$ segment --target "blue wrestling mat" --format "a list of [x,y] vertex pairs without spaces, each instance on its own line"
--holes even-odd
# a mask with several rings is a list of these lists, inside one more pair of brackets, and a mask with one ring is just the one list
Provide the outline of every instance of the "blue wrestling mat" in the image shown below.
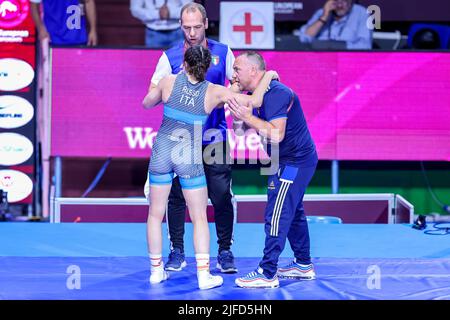
[[[235,274],[225,274],[223,287],[204,291],[197,289],[196,272],[192,243],[192,224],[186,224],[185,244],[188,266],[182,272],[171,272],[169,280],[157,285],[150,285],[148,281],[149,271],[144,224],[95,224],[1,223],[0,228],[0,241],[3,245],[0,249],[0,299],[46,299],[115,300],[306,300],[330,299],[339,300],[362,299],[450,299],[450,236],[432,236],[413,229],[408,225],[310,224],[311,249],[318,279],[310,281],[281,280],[278,289],[242,289],[234,285],[235,278],[253,270],[257,265],[262,254],[264,237],[263,224],[236,224],[233,248],[239,273]],[[214,274],[217,248],[214,227],[210,224],[211,234],[211,269]],[[280,264],[288,263],[292,253],[288,244],[281,258]],[[168,254],[166,228],[163,224],[165,240],[164,257]],[[78,287],[72,284],[74,272],[79,275]]]

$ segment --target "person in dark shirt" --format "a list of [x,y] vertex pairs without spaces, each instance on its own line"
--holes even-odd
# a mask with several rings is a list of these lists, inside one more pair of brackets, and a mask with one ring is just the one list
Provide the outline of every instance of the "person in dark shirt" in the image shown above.
[[[278,81],[273,80],[265,94],[262,106],[256,109],[250,104],[246,106],[238,104],[235,100],[229,103],[230,110],[235,120],[242,121],[248,127],[255,129],[262,138],[270,142],[267,152],[271,158],[272,167],[277,164],[275,172],[268,177],[268,199],[265,211],[265,242],[264,255],[256,270],[235,280],[238,286],[246,288],[263,287],[279,287],[278,277],[291,278],[302,280],[311,280],[316,278],[310,255],[310,245],[309,232],[303,206],[303,198],[306,188],[314,174],[318,160],[315,146],[307,125],[298,97],[290,88]],[[235,58],[233,80],[238,83],[240,90],[253,92],[264,75],[266,69],[264,60],[258,52],[248,51]],[[288,265],[278,269],[278,259],[285,246],[287,238],[294,252],[295,259]]]

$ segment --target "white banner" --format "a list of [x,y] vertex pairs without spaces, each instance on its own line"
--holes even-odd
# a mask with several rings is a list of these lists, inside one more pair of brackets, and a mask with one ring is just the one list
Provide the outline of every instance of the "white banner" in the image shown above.
[[221,2],[220,7],[220,42],[228,45],[234,49],[274,49],[274,2]]

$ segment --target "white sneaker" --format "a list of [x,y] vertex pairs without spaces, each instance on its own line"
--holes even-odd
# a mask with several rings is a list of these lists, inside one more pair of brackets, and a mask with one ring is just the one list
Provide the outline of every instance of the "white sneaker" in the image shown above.
[[313,264],[303,265],[304,264],[299,264],[294,261],[291,262],[291,263],[286,266],[278,268],[277,274],[280,278],[284,278],[302,280],[312,280],[316,279],[316,275],[315,273]]
[[202,273],[197,273],[199,288],[202,290],[209,289],[220,286],[223,284],[223,278],[220,276],[216,276],[212,275],[208,272],[200,272]]
[[151,284],[156,284],[166,280],[170,277],[169,276],[168,272],[165,271],[164,268],[159,268],[157,269],[151,270],[150,280],[149,278],[149,280]]

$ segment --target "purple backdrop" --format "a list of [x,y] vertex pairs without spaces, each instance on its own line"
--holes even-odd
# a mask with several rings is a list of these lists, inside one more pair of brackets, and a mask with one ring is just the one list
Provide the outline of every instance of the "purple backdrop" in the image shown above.
[[[263,52],[269,68],[277,70],[283,82],[294,89],[298,94],[321,159],[360,160],[450,160],[450,53],[425,53],[325,52],[268,52]],[[95,157],[148,158],[150,154],[152,142],[162,118],[162,106],[147,111],[141,107],[141,102],[147,90],[151,76],[160,55],[160,51],[144,50],[76,49],[55,48],[52,55],[52,107],[51,154],[60,156]],[[247,151],[246,156],[252,158],[257,156],[258,145],[255,133],[238,142],[230,132],[230,141],[235,150]]]

